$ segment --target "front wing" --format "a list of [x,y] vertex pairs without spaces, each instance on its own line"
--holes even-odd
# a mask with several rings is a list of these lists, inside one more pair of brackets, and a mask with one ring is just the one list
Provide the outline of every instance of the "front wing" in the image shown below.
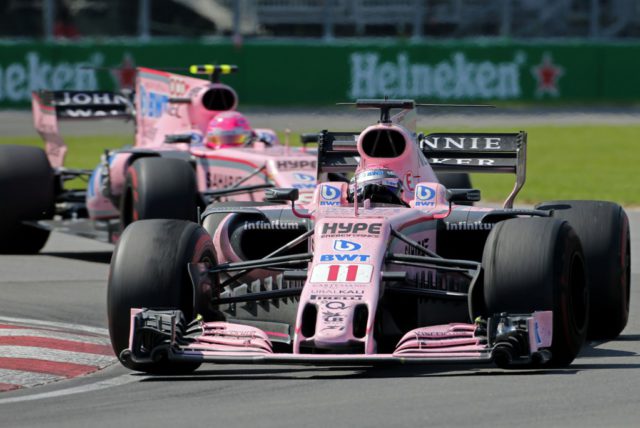
[[531,314],[515,315],[500,314],[472,324],[459,323],[416,328],[403,336],[392,354],[344,354],[278,353],[274,352],[267,332],[251,326],[221,322],[204,322],[197,319],[188,324],[179,310],[166,310],[132,309],[130,340],[130,347],[119,356],[123,362],[148,363],[164,360],[176,362],[201,362],[227,364],[249,363],[264,364],[361,365],[373,365],[407,363],[427,364],[432,363],[486,363],[495,362],[501,366],[547,362],[551,355],[548,350],[552,340],[552,311],[542,311]]

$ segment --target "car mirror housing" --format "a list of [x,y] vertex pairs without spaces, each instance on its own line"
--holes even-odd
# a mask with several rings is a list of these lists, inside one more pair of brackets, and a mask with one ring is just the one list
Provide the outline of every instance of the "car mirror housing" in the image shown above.
[[294,188],[274,188],[270,189],[267,189],[265,193],[265,201],[288,201],[295,202],[299,197],[299,190]]

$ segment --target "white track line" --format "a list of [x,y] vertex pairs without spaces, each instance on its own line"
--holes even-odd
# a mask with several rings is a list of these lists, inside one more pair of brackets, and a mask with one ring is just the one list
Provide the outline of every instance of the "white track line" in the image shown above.
[[0,346],[0,356],[8,358],[22,358],[43,360],[50,361],[79,364],[95,366],[106,366],[116,361],[115,356],[110,356],[80,352],[76,352],[38,347],[24,346],[3,346]]
[[26,371],[5,369],[0,369],[0,383],[19,385],[21,388],[34,386],[64,379],[65,377],[56,375]]
[[104,345],[110,344],[109,338],[95,336],[81,335],[59,331],[36,329],[31,329],[19,327],[15,329],[10,329],[0,328],[0,337],[14,337],[18,336],[37,337],[42,337],[69,341],[81,343],[86,343]]
[[128,374],[90,384],[43,393],[39,393],[16,397],[4,398],[0,398],[0,405],[21,402],[32,401],[44,399],[61,397],[76,394],[90,392],[141,381],[147,377],[137,376],[133,376]]
[[86,326],[68,323],[56,322],[39,320],[10,317],[4,317],[0,316],[0,323],[12,323],[25,324],[31,326],[38,326],[54,328],[59,328],[84,332],[107,336],[108,334],[108,330],[104,328]]

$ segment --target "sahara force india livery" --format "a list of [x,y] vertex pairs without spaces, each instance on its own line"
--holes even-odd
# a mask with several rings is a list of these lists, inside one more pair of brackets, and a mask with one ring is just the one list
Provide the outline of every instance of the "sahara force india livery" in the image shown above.
[[[327,132],[318,134],[318,182],[311,204],[298,205],[298,189],[270,189],[265,204],[212,203],[201,216],[201,224],[172,220],[137,221],[124,232],[112,259],[108,288],[109,329],[113,348],[125,367],[150,373],[194,370],[202,363],[283,363],[334,364],[423,363],[459,361],[515,366],[570,365],[586,338],[614,338],[624,329],[628,318],[630,256],[628,218],[620,206],[606,201],[553,201],[528,209],[512,209],[513,201],[525,180],[526,133],[417,135],[411,121],[415,106],[411,100],[360,100],[358,107],[381,109],[381,121],[359,132]],[[511,172],[517,175],[516,185],[501,209],[458,205],[479,199],[479,190],[449,189],[437,181],[435,171]],[[354,174],[351,180],[330,181],[329,174]],[[403,109],[391,119],[391,108]],[[273,224],[272,228],[251,226]]]
[[[219,76],[236,70],[236,66],[191,66],[191,73],[210,74],[211,81],[138,67],[135,96],[102,91],[41,91],[33,93],[33,114],[35,127],[45,142],[45,151],[32,147],[0,146],[0,190],[6,195],[2,205],[8,206],[0,229],[0,252],[36,252],[43,247],[51,228],[111,242],[116,241],[122,229],[135,220],[147,218],[168,218],[196,220],[197,208],[216,200],[261,201],[266,187],[292,187],[300,190],[302,200],[310,201],[315,187],[316,155],[303,148],[291,148],[280,143],[274,131],[269,129],[248,130],[251,134],[242,144],[213,146],[205,141],[208,126],[216,118],[236,110],[239,99],[232,88],[219,82]],[[104,118],[135,119],[136,133],[134,147],[105,151],[100,164],[93,171],[67,168],[64,164],[67,148],[59,132],[57,120],[94,120]],[[67,189],[64,182],[77,177],[88,180],[87,190]],[[30,200],[25,202],[24,194],[30,194]]]

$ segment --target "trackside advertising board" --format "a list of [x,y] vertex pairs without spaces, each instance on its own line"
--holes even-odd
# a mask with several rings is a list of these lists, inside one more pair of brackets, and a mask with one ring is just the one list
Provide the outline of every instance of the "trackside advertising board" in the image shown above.
[[640,101],[640,43],[611,44],[591,43],[425,42],[420,43],[384,42],[339,42],[328,44],[317,42],[248,42],[240,47],[221,42],[174,41],[141,43],[135,42],[23,43],[17,42],[0,44],[0,108],[28,108],[31,91],[39,89],[110,90],[134,87],[135,66],[173,69],[199,63],[231,63],[240,65],[240,73],[223,78],[239,92],[241,105],[326,105],[359,98],[398,97],[442,102],[493,101],[498,100],[532,102],[555,100],[562,102]]

